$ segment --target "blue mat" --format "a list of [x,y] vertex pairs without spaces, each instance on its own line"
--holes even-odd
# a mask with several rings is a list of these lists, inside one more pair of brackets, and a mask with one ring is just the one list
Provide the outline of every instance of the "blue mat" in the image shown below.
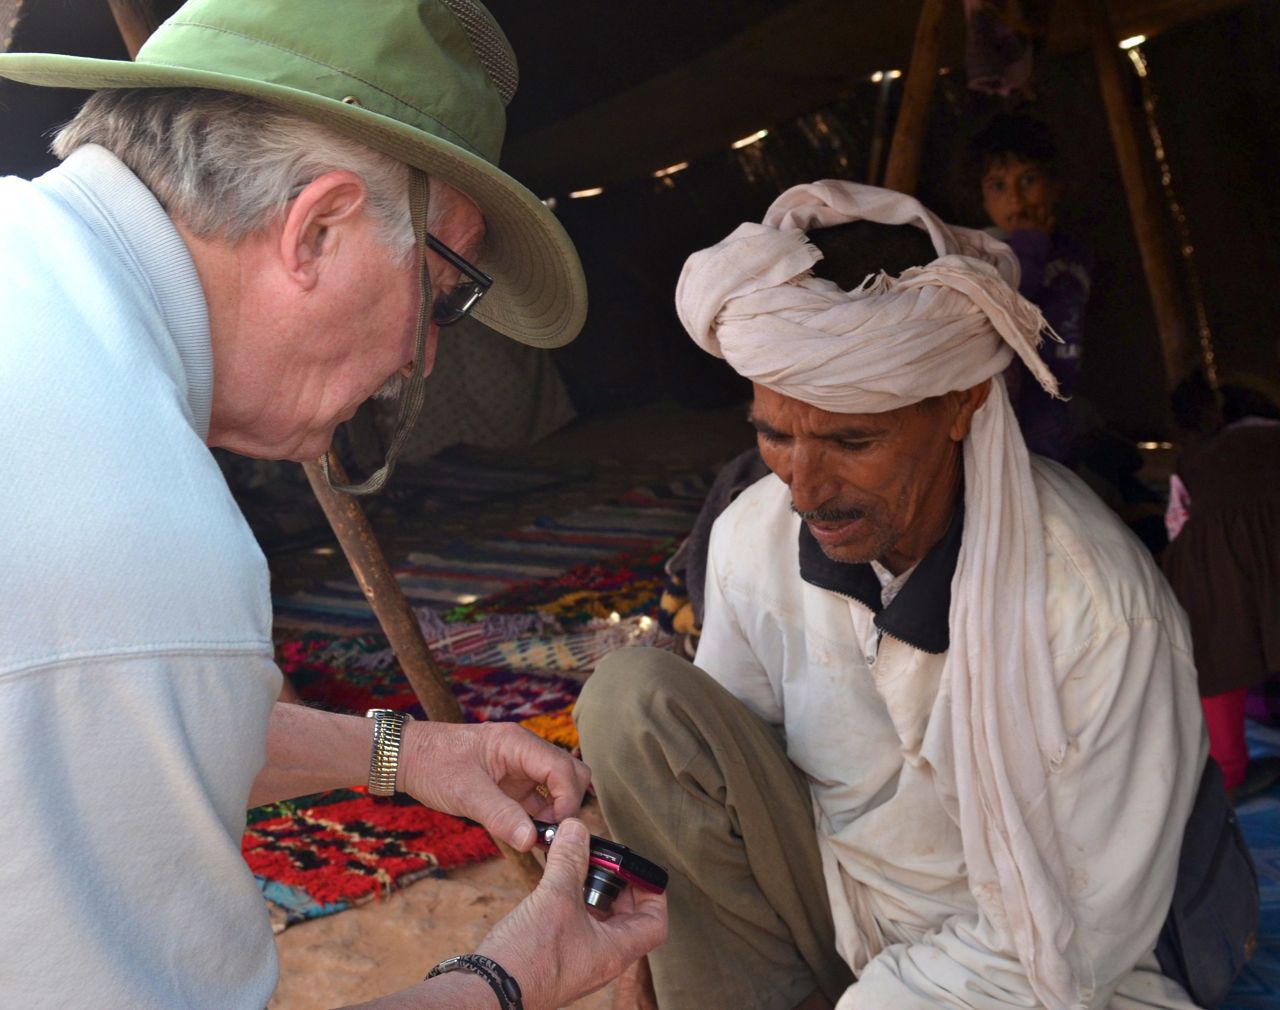
[[[1257,952],[1236,983],[1227,1001],[1221,1005],[1220,1010],[1278,1010],[1280,1006],[1280,787],[1275,787],[1241,805],[1236,811],[1252,853],[1259,878],[1261,913]],[[1251,753],[1255,756],[1280,753],[1280,730],[1263,727],[1250,722],[1247,734]]]

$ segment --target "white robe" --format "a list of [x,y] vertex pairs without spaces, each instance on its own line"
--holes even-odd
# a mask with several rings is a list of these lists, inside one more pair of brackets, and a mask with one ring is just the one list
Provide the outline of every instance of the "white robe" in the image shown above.
[[[872,613],[860,604],[800,580],[797,550],[798,526],[786,487],[771,475],[744,493],[718,521],[712,536],[705,623],[696,662],[767,721],[784,729],[790,758],[808,775],[839,950],[859,977],[838,1004],[838,1010],[910,1010],[940,1007],[992,1010],[1039,1005],[1006,932],[980,912],[967,878],[957,812],[949,692],[940,689],[943,659],[876,633]],[[1047,559],[1048,631],[1063,718],[1074,745],[1059,771],[1048,777],[1049,799],[1067,869],[1077,931],[1071,943],[1093,977],[1082,979],[1089,1008],[1190,1010],[1194,1006],[1179,986],[1159,973],[1152,951],[1171,898],[1182,833],[1207,752],[1185,619],[1146,551],[1079,481],[1054,464],[1032,460]]]

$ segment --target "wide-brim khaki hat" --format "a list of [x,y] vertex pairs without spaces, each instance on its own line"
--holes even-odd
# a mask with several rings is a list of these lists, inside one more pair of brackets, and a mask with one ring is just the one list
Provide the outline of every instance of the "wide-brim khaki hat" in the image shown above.
[[28,84],[72,88],[206,88],[256,97],[309,119],[448,182],[468,195],[484,214],[487,230],[483,266],[495,283],[473,312],[477,319],[511,338],[538,347],[559,347],[577,336],[586,315],[586,287],[577,253],[560,224],[535,194],[496,167],[505,126],[505,106],[516,86],[516,65],[507,39],[489,13],[475,0],[346,0],[341,4],[309,0],[191,0],[160,26],[131,62],[37,53],[0,53],[0,76]]

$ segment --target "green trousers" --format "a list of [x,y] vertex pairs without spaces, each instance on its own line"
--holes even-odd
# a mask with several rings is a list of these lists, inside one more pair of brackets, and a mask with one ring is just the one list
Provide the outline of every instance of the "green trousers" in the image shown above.
[[854,978],[835,950],[834,931],[816,842],[810,793],[803,776],[788,760],[777,733],[702,671],[670,653],[652,649],[627,649],[607,657],[590,677],[574,710],[584,753],[612,837],[669,870],[670,938],[648,957],[661,1010],[790,1010],[817,988],[834,1002]]

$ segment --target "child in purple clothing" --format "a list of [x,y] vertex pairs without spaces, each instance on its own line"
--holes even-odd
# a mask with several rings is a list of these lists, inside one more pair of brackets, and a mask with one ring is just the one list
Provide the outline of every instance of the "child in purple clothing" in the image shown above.
[[[1062,342],[1046,339],[1040,353],[1057,379],[1062,396],[1071,396],[1079,375],[1083,345],[1083,316],[1089,293],[1092,258],[1083,247],[1057,229],[1056,209],[1062,188],[1056,165],[1056,148],[1046,125],[1023,114],[1002,114],[995,117],[970,143],[971,164],[979,181],[983,207],[993,226],[987,232],[1008,243],[1021,261],[1020,293],[1037,305]],[[1074,465],[1072,426],[1065,401],[1050,399],[1037,382],[1030,381],[1022,362],[1016,362],[1006,373],[1009,395],[1029,449],[1069,465]]]

